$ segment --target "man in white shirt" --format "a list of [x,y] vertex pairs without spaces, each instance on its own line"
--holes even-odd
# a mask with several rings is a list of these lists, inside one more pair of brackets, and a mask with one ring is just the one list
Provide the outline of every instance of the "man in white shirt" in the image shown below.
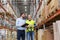
[[22,37],[22,40],[25,40],[25,27],[21,27],[26,23],[25,16],[25,14],[23,13],[20,14],[21,17],[16,19],[16,23],[17,31],[17,40],[21,40]]

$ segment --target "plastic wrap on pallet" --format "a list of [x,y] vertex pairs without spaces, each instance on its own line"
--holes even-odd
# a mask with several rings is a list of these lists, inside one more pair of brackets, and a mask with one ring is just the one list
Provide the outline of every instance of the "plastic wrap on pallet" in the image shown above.
[[54,36],[54,40],[60,40],[60,20],[59,20],[54,23],[53,24]]
[[58,34],[57,35],[58,30],[57,32],[57,27],[56,23],[53,23],[53,28],[54,36],[54,40],[59,40],[57,38],[59,37],[57,36]]
[[43,32],[44,32],[43,29],[39,29],[38,32],[38,40],[42,40]]
[[43,40],[54,40],[53,37],[53,35],[49,29],[45,29],[44,33],[42,37]]
[[57,26],[58,36],[58,40],[60,40],[60,20],[58,21],[56,21]]
[[6,30],[4,29],[0,29],[0,36],[1,38],[0,39],[4,38],[2,39],[5,40],[6,40]]

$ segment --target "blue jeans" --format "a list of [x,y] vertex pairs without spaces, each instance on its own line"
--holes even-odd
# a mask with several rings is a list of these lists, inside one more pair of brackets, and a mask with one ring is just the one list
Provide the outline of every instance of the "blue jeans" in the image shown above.
[[25,30],[17,30],[17,40],[21,40],[22,37],[22,40],[25,40]]
[[30,40],[31,37],[31,40],[34,40],[34,32],[27,32],[27,40]]

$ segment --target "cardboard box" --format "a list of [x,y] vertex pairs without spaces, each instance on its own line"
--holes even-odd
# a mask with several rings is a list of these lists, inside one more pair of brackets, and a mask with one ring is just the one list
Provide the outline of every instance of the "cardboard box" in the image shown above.
[[45,29],[44,34],[42,37],[42,40],[54,40],[53,37],[53,33],[52,35],[49,29]]
[[51,1],[48,5],[49,10],[49,14],[53,14],[51,13],[53,12],[57,9],[58,5],[58,1],[57,3],[58,0],[51,0]]
[[42,40],[43,33],[44,33],[43,29],[39,29],[38,32],[38,40]]

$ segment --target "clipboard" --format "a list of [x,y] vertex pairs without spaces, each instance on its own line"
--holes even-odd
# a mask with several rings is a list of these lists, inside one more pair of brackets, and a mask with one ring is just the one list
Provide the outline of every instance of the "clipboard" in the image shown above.
[[30,24],[25,23],[25,24],[21,26],[24,27],[25,27],[29,25]]

